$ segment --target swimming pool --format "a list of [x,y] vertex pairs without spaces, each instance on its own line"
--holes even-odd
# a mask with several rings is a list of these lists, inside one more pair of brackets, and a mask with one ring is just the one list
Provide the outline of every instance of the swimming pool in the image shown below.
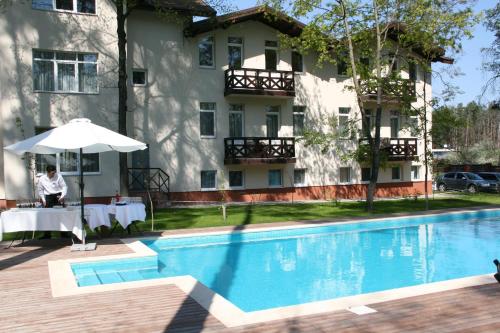
[[244,311],[249,312],[331,299],[478,275],[493,273],[492,259],[500,255],[500,210],[484,211],[389,219],[254,232],[233,232],[228,234],[143,240],[148,247],[157,252],[157,256],[94,262],[72,263],[71,267],[79,286],[85,286],[168,277],[190,275]]

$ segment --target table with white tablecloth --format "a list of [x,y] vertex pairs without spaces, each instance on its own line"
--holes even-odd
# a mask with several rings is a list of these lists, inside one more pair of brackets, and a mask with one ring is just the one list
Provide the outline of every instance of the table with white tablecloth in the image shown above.
[[145,205],[141,203],[131,203],[124,205],[108,205],[108,213],[114,215],[114,217],[120,224],[123,228],[127,228],[133,221],[145,221],[146,217]]
[[[108,209],[108,205],[100,204],[86,204],[84,207],[84,212],[85,218],[89,227],[93,230],[101,226],[105,226],[109,228],[111,227],[111,221],[109,215]],[[80,209],[80,207],[77,208]]]
[[73,208],[15,208],[0,213],[0,242],[3,238],[2,234],[8,232],[31,231],[71,231],[79,240],[83,238],[83,232],[81,221],[80,210]]

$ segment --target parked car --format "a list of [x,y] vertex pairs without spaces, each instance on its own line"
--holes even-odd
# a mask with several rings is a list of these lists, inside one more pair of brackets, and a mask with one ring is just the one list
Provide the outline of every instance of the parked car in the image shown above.
[[475,174],[477,174],[482,178],[490,183],[490,187],[491,191],[494,191],[500,193],[500,172],[479,172]]
[[469,172],[448,172],[440,176],[436,179],[437,187],[439,191],[453,190],[460,190],[467,191],[471,193],[475,193],[479,191],[486,191],[490,189],[490,183],[479,176],[473,173]]

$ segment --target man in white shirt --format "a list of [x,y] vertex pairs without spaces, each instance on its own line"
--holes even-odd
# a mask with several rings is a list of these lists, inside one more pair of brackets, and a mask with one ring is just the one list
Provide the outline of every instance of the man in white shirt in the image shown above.
[[[46,168],[47,174],[40,177],[38,183],[38,193],[41,200],[45,208],[50,208],[56,205],[64,205],[64,198],[67,193],[67,186],[62,176],[56,173],[56,168],[52,165],[48,165]],[[51,232],[47,230],[42,238],[51,238]]]
[[43,203],[43,207],[50,208],[56,205],[62,205],[65,197],[67,193],[67,186],[62,176],[56,173],[56,168],[52,165],[48,165],[46,168],[47,174],[40,177],[38,183],[38,190],[39,196]]

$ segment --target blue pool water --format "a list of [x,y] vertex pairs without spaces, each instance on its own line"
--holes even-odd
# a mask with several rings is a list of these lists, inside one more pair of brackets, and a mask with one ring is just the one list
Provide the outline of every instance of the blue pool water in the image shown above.
[[495,269],[491,261],[500,255],[500,209],[456,214],[450,214],[335,225],[246,233],[234,232],[227,235],[219,235],[149,240],[142,241],[149,247],[157,252],[158,256],[120,260],[72,264],[72,269],[80,286],[186,275],[192,276],[246,312],[317,301],[458,278],[493,273]]

